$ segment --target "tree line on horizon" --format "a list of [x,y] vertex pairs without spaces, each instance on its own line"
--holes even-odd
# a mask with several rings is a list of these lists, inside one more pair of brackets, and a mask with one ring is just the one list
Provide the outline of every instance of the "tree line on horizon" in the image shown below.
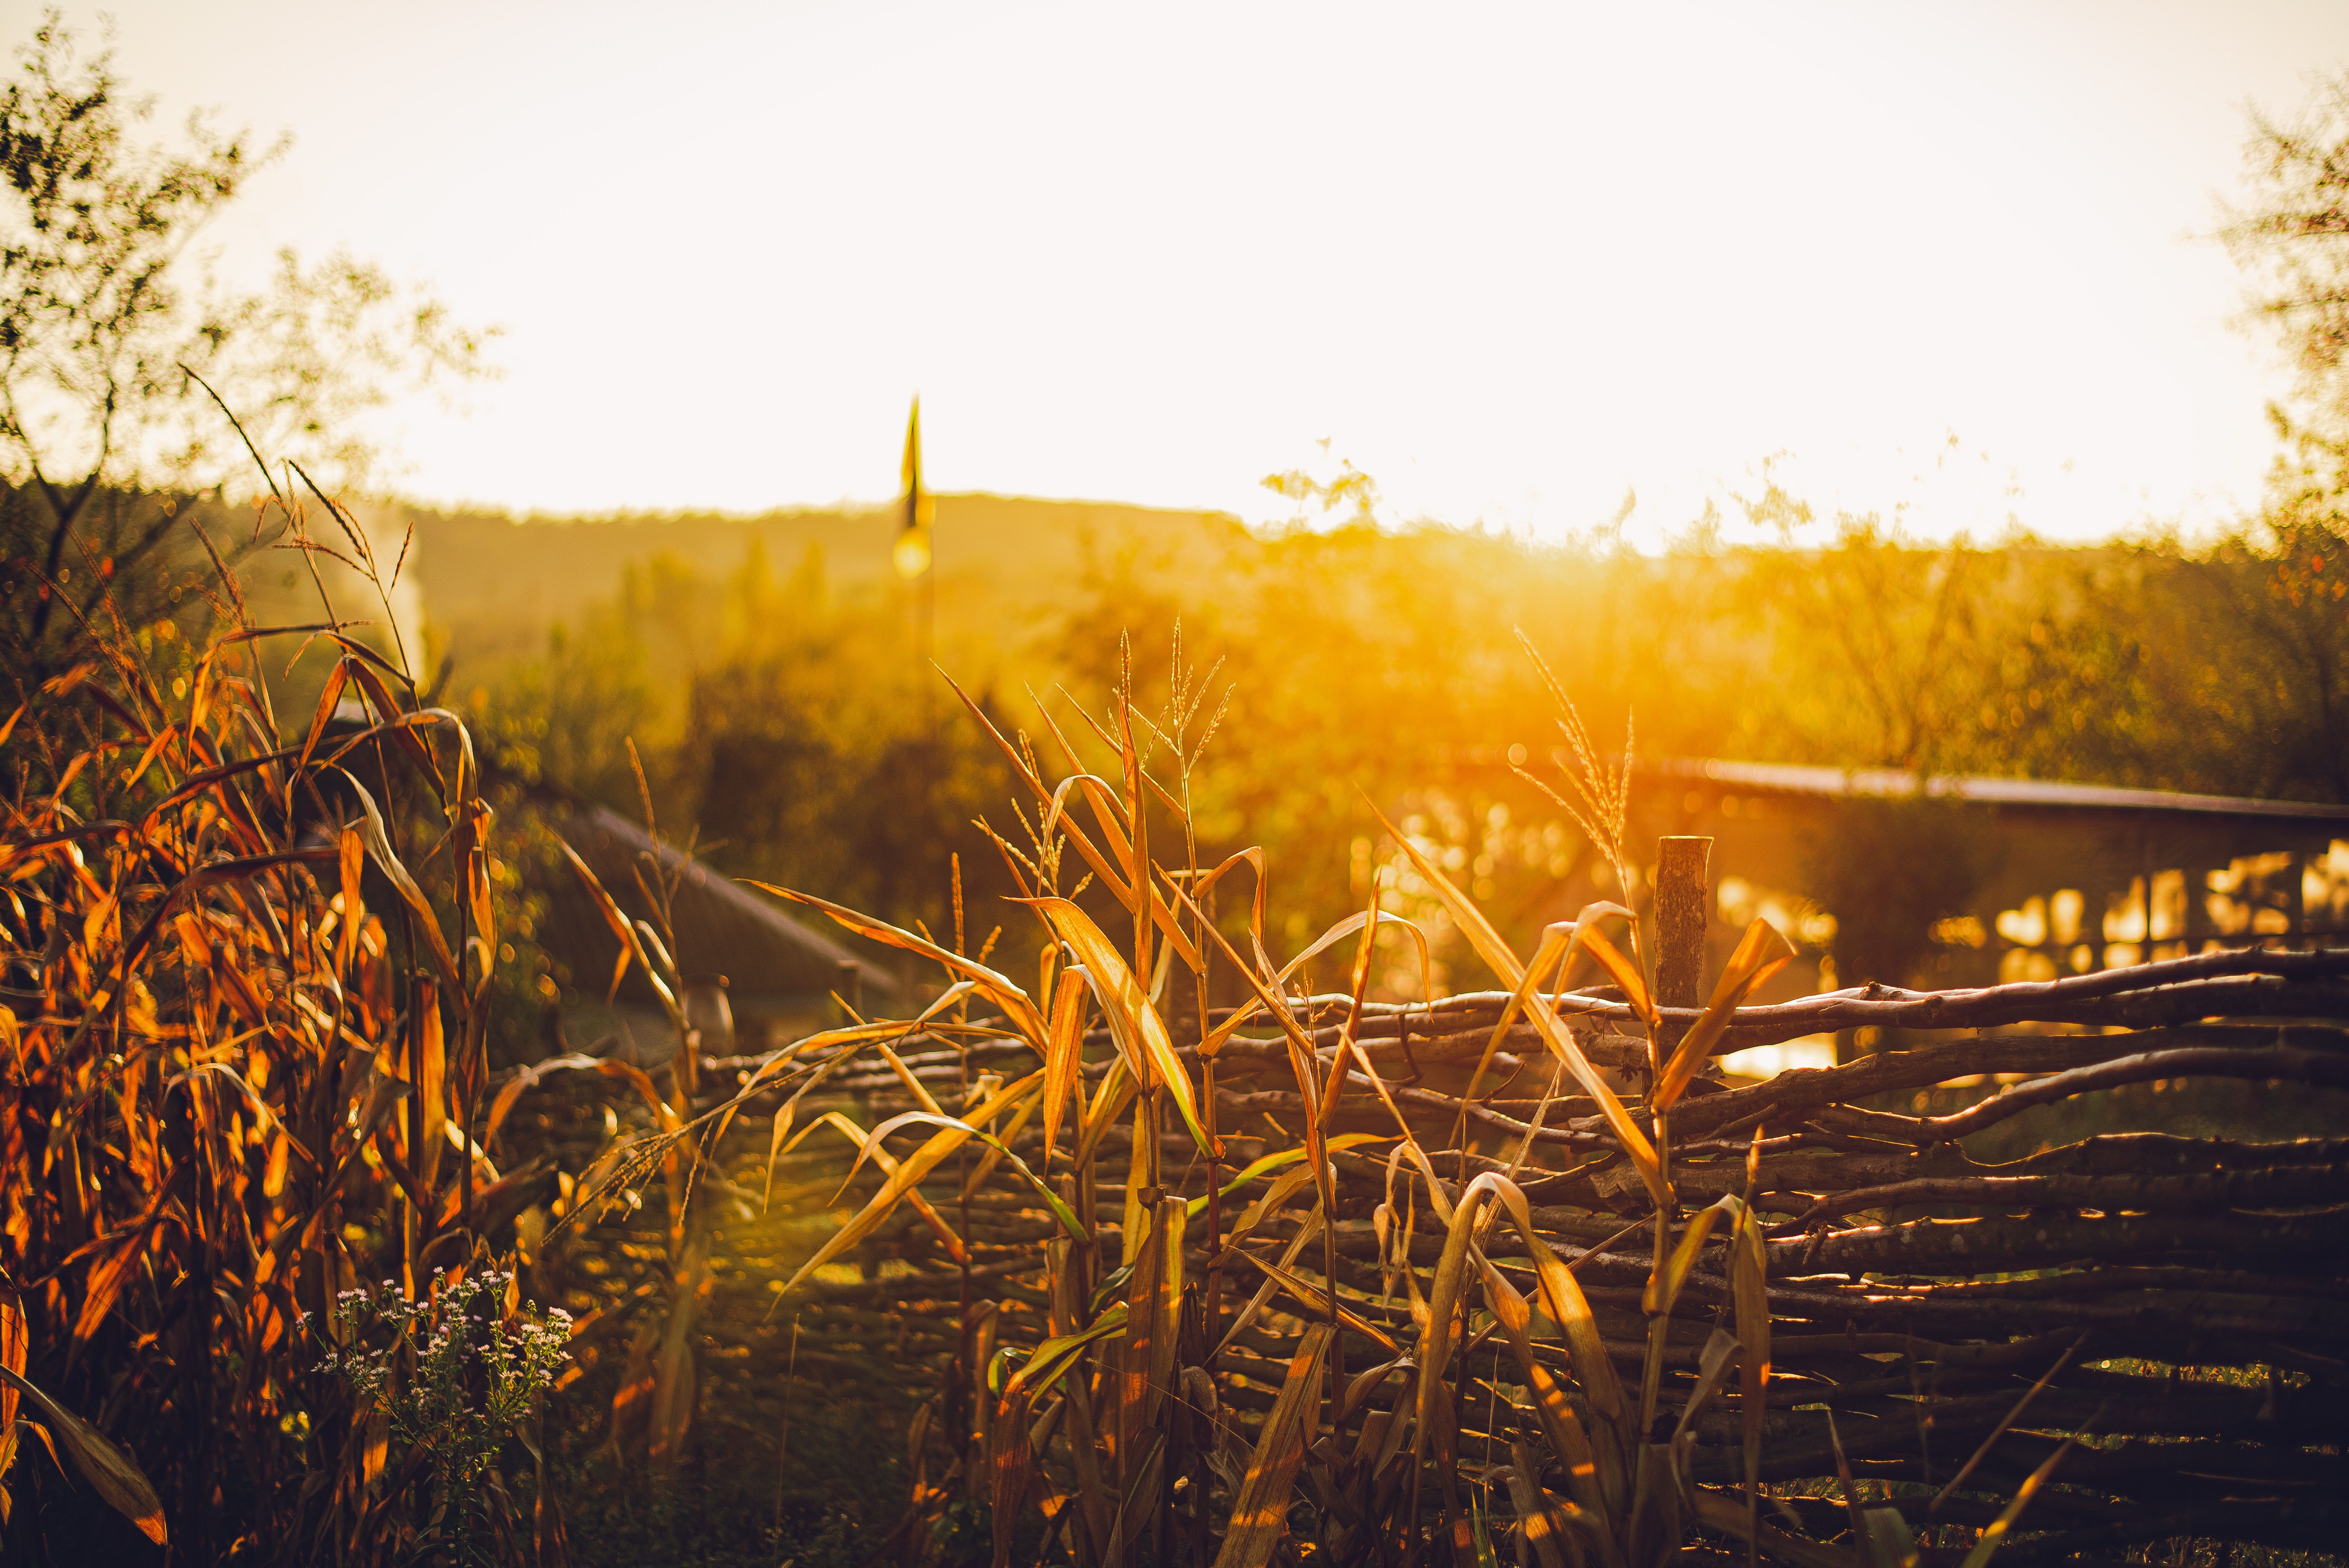
[[[1345,885],[1312,872],[1361,856],[1369,799],[1417,815],[1495,867],[1495,890],[1529,929],[1556,917],[1563,875],[1587,850],[1560,810],[1500,763],[1514,744],[1538,758],[1551,748],[1542,682],[1518,632],[1571,689],[1607,746],[1627,734],[1639,753],[2023,777],[2318,802],[2349,800],[2349,640],[2338,511],[2259,522],[2199,547],[2170,539],[2065,549],[2034,542],[1920,544],[1870,517],[1812,523],[1787,497],[1764,501],[1802,523],[1784,543],[1684,547],[1659,555],[1432,527],[1237,531],[1171,562],[1135,541],[1091,547],[1076,589],[1033,604],[999,591],[987,617],[939,634],[938,662],[1005,730],[1025,729],[1058,765],[1061,735],[1088,767],[1100,762],[1084,715],[1103,713],[1123,670],[1148,705],[1168,700],[1177,641],[1229,712],[1191,782],[1201,832],[1217,857],[1253,842],[1303,875],[1272,890],[1277,920],[1303,931],[1341,917]],[[730,872],[809,888],[905,920],[946,920],[949,855],[974,889],[999,878],[999,856],[973,824],[1008,797],[1002,762],[941,679],[918,666],[908,595],[887,579],[837,579],[816,549],[781,573],[756,544],[722,577],[660,552],[623,570],[611,595],[550,630],[542,649],[467,675],[468,697],[515,769],[634,814],[640,787],[625,742],[633,741],[659,820]]]

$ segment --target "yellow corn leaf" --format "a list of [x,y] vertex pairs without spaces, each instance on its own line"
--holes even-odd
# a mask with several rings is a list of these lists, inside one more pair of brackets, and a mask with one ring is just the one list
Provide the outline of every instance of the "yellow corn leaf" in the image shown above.
[[[1219,1190],[1222,1196],[1228,1196],[1265,1174],[1303,1160],[1307,1153],[1303,1148],[1296,1148],[1263,1156],[1251,1162]],[[1327,1146],[1328,1152],[1341,1151],[1369,1144],[1390,1141],[1390,1136],[1363,1133],[1350,1133],[1329,1139]],[[1205,1212],[1208,1199],[1204,1195],[1190,1201],[1189,1214],[1195,1218]],[[1309,1171],[1301,1175],[1302,1181],[1311,1181],[1311,1174]],[[1237,1240],[1236,1231],[1230,1240]]]
[[[786,1284],[783,1294],[787,1294],[811,1274],[854,1246],[875,1231],[900,1200],[936,1166],[975,1135],[973,1129],[957,1122],[937,1132],[889,1173],[882,1188],[861,1212],[827,1239]],[[868,1144],[868,1150],[885,1132],[877,1128]],[[904,1123],[903,1118],[883,1124],[885,1129]],[[909,1118],[927,1118],[930,1113],[914,1112]]]
[[1084,1330],[1045,1341],[1006,1383],[1002,1393],[1007,1398],[1024,1391],[1033,1398],[1050,1388],[1076,1364],[1087,1346],[1125,1326],[1130,1310],[1124,1302],[1112,1304]]
[[[1264,1272],[1307,1308],[1309,1315],[1326,1320],[1333,1310],[1330,1295],[1282,1266],[1267,1262],[1245,1252],[1236,1254]],[[1341,1324],[1382,1346],[1392,1356],[1401,1357],[1403,1349],[1386,1330],[1346,1306],[1340,1299],[1336,1305],[1336,1315]]]
[[1793,960],[1791,951],[1773,957],[1770,945],[1785,946],[1785,941],[1764,919],[1753,920],[1719,980],[1705,1010],[1678,1043],[1650,1098],[1656,1113],[1669,1111],[1709,1057],[1731,1022],[1735,1009],[1752,991],[1765,983]]
[[918,1106],[928,1111],[943,1113],[943,1108],[913,1071],[885,1041],[875,1042],[875,1048]]
[[1652,1271],[1642,1292],[1642,1311],[1650,1316],[1669,1315],[1713,1227],[1725,1216],[1733,1221],[1744,1211],[1743,1202],[1735,1194],[1728,1194],[1693,1216],[1660,1271]]
[[1066,1102],[1080,1085],[1083,1034],[1087,1010],[1088,976],[1072,969],[1061,972],[1053,989],[1044,1058],[1043,1123],[1046,1169],[1050,1163]]
[[[862,1129],[838,1111],[823,1113],[797,1137],[782,1147],[785,1153],[808,1135],[827,1125],[861,1148],[860,1160],[869,1156],[887,1178],[895,1174],[900,1163]],[[966,1253],[962,1241],[916,1186],[904,1194],[957,1264],[965,1260]]]
[[1508,1340],[1523,1371],[1546,1436],[1581,1507],[1603,1515],[1608,1510],[1606,1490],[1600,1480],[1599,1458],[1568,1400],[1547,1368],[1535,1355],[1530,1335],[1531,1310],[1520,1293],[1480,1253],[1478,1260],[1488,1304]]
[[1594,929],[1578,929],[1578,937],[1625,993],[1629,1005],[1642,1022],[1653,1026],[1657,1021],[1656,1010],[1638,965],[1618,949],[1601,934]]
[[1545,1313],[1565,1335],[1578,1380],[1582,1382],[1595,1412],[1619,1425],[1625,1410],[1621,1389],[1592,1311],[1572,1271],[1534,1231],[1529,1207],[1520,1188],[1498,1173],[1487,1172],[1470,1184],[1487,1183],[1507,1210],[1535,1264]]
[[[1133,905],[1133,854],[1124,829],[1120,823],[1118,803],[1107,781],[1081,769],[1064,778],[1052,791],[1040,838],[1049,843],[1063,820],[1067,797],[1072,789],[1081,789],[1094,813],[1104,840],[1117,861],[1122,876],[1102,878],[1107,889],[1131,911]],[[1073,765],[1074,752],[1069,753]]]
[[338,856],[339,886],[343,901],[340,926],[337,933],[336,965],[338,975],[347,972],[356,952],[360,931],[367,916],[361,892],[365,850],[363,836],[347,827],[338,837]]
[[[1216,1354],[1231,1345],[1254,1320],[1280,1287],[1278,1279],[1268,1273],[1266,1279],[1253,1297],[1235,1317],[1216,1347]],[[1285,1268],[1293,1264],[1305,1247],[1320,1235],[1324,1223],[1324,1216],[1317,1210],[1309,1213],[1283,1252],[1280,1264]]]
[[[314,718],[298,758],[287,776],[289,796],[295,780],[309,769],[311,759],[334,715],[348,677],[348,660],[337,662],[331,669],[314,713]],[[145,771],[146,760],[131,776],[133,779]],[[150,748],[149,758],[154,754]]]
[[1247,1470],[1235,1497],[1229,1525],[1214,1568],[1263,1568],[1286,1531],[1289,1495],[1310,1438],[1331,1331],[1326,1323],[1305,1330],[1272,1409],[1266,1417]]
[[1017,1106],[1040,1088],[1043,1074],[1040,1069],[1003,1087],[963,1118],[955,1118],[939,1111],[908,1111],[885,1119],[865,1137],[864,1147],[843,1181],[843,1189],[865,1160],[877,1149],[881,1140],[903,1126],[919,1123],[951,1128],[959,1127],[974,1132],[1003,1112]]
[[417,1145],[411,1152],[411,1166],[419,1188],[428,1193],[437,1190],[437,1172],[444,1130],[448,1119],[447,1089],[449,1067],[442,1019],[435,985],[429,982],[419,985],[417,1002],[418,1039],[415,1097],[419,1116]]
[[1530,1217],[1521,1191],[1498,1173],[1485,1172],[1467,1184],[1447,1221],[1446,1237],[1428,1295],[1428,1318],[1423,1322],[1418,1351],[1417,1420],[1413,1440],[1414,1460],[1422,1456],[1433,1430],[1443,1377],[1452,1350],[1454,1315],[1465,1296],[1466,1285],[1476,1265],[1472,1242],[1485,1199],[1499,1198],[1506,1203],[1514,1196],[1514,1209],[1526,1211],[1525,1228],[1530,1232]]
[[1099,1141],[1117,1122],[1140,1091],[1123,1055],[1113,1057],[1080,1127],[1077,1150],[1071,1164],[1080,1170],[1090,1163]]
[[1014,1028],[1032,1045],[1040,1046],[1047,1036],[1043,1022],[1028,994],[1008,976],[903,930],[825,900],[751,879],[740,880],[772,895],[823,911],[843,927],[866,937],[931,959],[976,981],[980,992],[1002,1009]]
[[1196,1145],[1204,1151],[1214,1153],[1198,1118],[1195,1091],[1164,1024],[1115,946],[1074,902],[1058,897],[1019,901],[1039,909],[1061,941],[1072,951],[1088,979],[1136,1078],[1145,1084],[1164,1085]]
[[[1225,1235],[1224,1243],[1227,1250],[1236,1246],[1268,1217],[1279,1212],[1298,1192],[1313,1181],[1312,1172],[1307,1169],[1297,1169],[1285,1173],[1251,1204]],[[1204,1212],[1205,1198],[1194,1201],[1198,1206],[1193,1212]],[[1301,1151],[1291,1150],[1291,1158],[1301,1158]]]
[[[1307,962],[1349,936],[1357,935],[1371,920],[1371,912],[1365,910],[1346,917],[1328,930],[1278,971],[1273,981],[1273,989],[1279,990]],[[1238,1027],[1251,1021],[1266,1005],[1253,999],[1209,1032],[1201,1047],[1203,1054],[1213,1056]],[[1399,925],[1408,932],[1418,948],[1423,992],[1430,971],[1430,952],[1424,932],[1414,923],[1381,909],[1376,915],[1376,923]]]
[[[786,1295],[809,1274],[869,1236],[900,1201],[947,1156],[974,1138],[994,1150],[1030,1184],[1070,1234],[1082,1240],[1085,1232],[1074,1212],[1015,1154],[999,1140],[969,1122],[929,1112],[914,1111],[887,1119],[865,1138],[865,1153],[859,1154],[857,1165],[891,1132],[902,1126],[917,1123],[939,1127],[940,1130],[895,1169],[864,1209],[823,1243],[783,1287]],[[1006,1090],[974,1115],[974,1120],[997,1113],[1013,1101],[1014,1090]],[[1035,1087],[1040,1074],[1020,1081],[1019,1099]]]
[[[1668,1208],[1672,1201],[1656,1150],[1643,1130],[1633,1121],[1610,1086],[1585,1057],[1550,1008],[1533,1007],[1528,1015],[1553,1055],[1564,1064],[1595,1102],[1658,1204]],[[1525,970],[1475,904],[1463,894],[1419,849],[1373,806],[1374,814],[1433,889],[1484,961],[1512,991],[1525,980]],[[1615,950],[1597,932],[1578,930],[1577,934],[1603,964]],[[1635,993],[1644,1004],[1645,990]]]
[[1546,927],[1533,961],[1527,965],[1495,1024],[1463,1097],[1462,1119],[1465,1119],[1467,1104],[1475,1100],[1484,1078],[1502,1041],[1530,998],[1537,993],[1541,977],[1547,974],[1563,974],[1563,961],[1568,957],[1576,930],[1576,923],[1556,923]]
[[1175,1368],[1176,1334],[1184,1270],[1183,1242],[1186,1212],[1180,1199],[1163,1199],[1144,1221],[1146,1231],[1137,1248],[1128,1291],[1129,1309],[1120,1366],[1121,1453],[1132,1453],[1143,1432],[1156,1429],[1161,1404],[1171,1386]]
[[558,845],[589,895],[599,914],[615,937],[619,948],[607,988],[606,1005],[613,999],[632,959],[643,965],[649,982],[666,1004],[674,1003],[663,980],[641,954],[635,928],[577,852],[558,838]]
[[[735,1118],[751,1095],[759,1091],[767,1078],[787,1068],[800,1054],[821,1045],[845,1040],[891,1038],[912,1031],[976,987],[967,981],[956,983],[912,1025],[881,1022],[820,1033],[772,1052],[740,1085],[718,1113],[715,1127],[707,1140],[706,1147],[716,1148]],[[768,1188],[771,1193],[774,1149],[781,1137],[771,1138]],[[834,1060],[815,1075],[819,1078],[839,1063]]]

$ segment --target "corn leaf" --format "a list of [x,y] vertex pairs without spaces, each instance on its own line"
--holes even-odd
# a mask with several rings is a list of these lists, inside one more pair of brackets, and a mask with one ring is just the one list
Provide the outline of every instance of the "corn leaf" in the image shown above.
[[1045,1161],[1048,1171],[1066,1102],[1081,1085],[1081,1069],[1089,976],[1080,967],[1062,971],[1054,985],[1044,1055],[1045,1085],[1042,1104]]
[[58,1404],[14,1368],[0,1361],[0,1378],[44,1413],[50,1433],[77,1469],[107,1503],[129,1521],[144,1535],[158,1545],[166,1544],[168,1534],[160,1501],[138,1464],[94,1429]]
[[[1304,1160],[1308,1151],[1300,1147],[1265,1155],[1251,1162],[1218,1190],[1221,1196],[1229,1196],[1263,1175]],[[1341,1151],[1370,1144],[1390,1141],[1389,1136],[1365,1133],[1350,1133],[1330,1139],[1326,1146],[1329,1152]],[[1195,1218],[1205,1212],[1208,1200],[1204,1194],[1190,1201],[1189,1214]],[[1300,1179],[1311,1181],[1311,1172],[1306,1171]],[[1239,1233],[1236,1230],[1228,1240],[1237,1241]]]
[[[1583,1055],[1557,1016],[1547,1007],[1534,1007],[1528,1015],[1551,1051],[1569,1070],[1594,1101],[1659,1205],[1669,1207],[1672,1201],[1656,1150],[1644,1131],[1633,1121],[1610,1086]],[[1427,882],[1485,963],[1513,990],[1525,980],[1525,970],[1483,914],[1401,830],[1373,807],[1374,814]],[[1577,933],[1603,964],[1614,951],[1595,931]],[[1626,970],[1635,981],[1636,970]],[[1643,989],[1635,994],[1644,1002]]]
[[1693,1216],[1661,1270],[1651,1272],[1642,1293],[1642,1311],[1650,1316],[1668,1315],[1714,1227],[1724,1215],[1733,1220],[1744,1212],[1743,1202],[1735,1194],[1729,1194]]
[[1106,1308],[1092,1324],[1081,1331],[1045,1341],[1006,1383],[1003,1392],[1006,1398],[1023,1391],[1033,1397],[1049,1390],[1078,1363],[1086,1346],[1124,1327],[1130,1312],[1127,1303],[1119,1302]]
[[1060,897],[1019,901],[1040,910],[1057,936],[1075,954],[1137,1081],[1166,1088],[1194,1141],[1203,1151],[1213,1152],[1198,1116],[1195,1093],[1164,1025],[1115,946],[1075,903]]
[[1263,1568],[1287,1528],[1288,1500],[1311,1435],[1310,1429],[1319,1398],[1322,1367],[1332,1333],[1326,1323],[1306,1328],[1272,1408],[1266,1418],[1246,1472],[1235,1497],[1228,1529],[1214,1568]]
[[1730,1023],[1735,1009],[1751,992],[1772,978],[1792,960],[1791,951],[1773,956],[1770,946],[1786,947],[1785,941],[1766,921],[1758,917],[1751,923],[1719,980],[1704,1012],[1677,1044],[1650,1099],[1659,1115],[1670,1109],[1710,1057]]
[[[1331,1294],[1314,1285],[1285,1267],[1267,1262],[1245,1252],[1236,1255],[1264,1272],[1307,1308],[1310,1315],[1326,1319],[1332,1312]],[[1387,1331],[1348,1307],[1340,1299],[1335,1305],[1336,1315],[1343,1325],[1382,1346],[1392,1356],[1402,1356],[1402,1348]]]
[[426,936],[428,948],[443,978],[454,986],[461,984],[459,972],[431,904],[392,848],[382,816],[371,794],[347,770],[337,769],[356,794],[365,814],[361,830],[369,856],[408,904]]
[[817,897],[748,878],[742,882],[777,897],[821,910],[846,929],[873,940],[926,957],[977,982],[981,993],[1001,1008],[1015,1029],[1030,1043],[1040,1046],[1046,1037],[1044,1023],[1026,992],[1002,974],[887,923]]

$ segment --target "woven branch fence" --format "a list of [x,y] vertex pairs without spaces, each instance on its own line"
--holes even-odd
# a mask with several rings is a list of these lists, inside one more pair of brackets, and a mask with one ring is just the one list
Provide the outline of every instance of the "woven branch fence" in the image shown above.
[[[921,1194],[772,1305],[778,1278],[807,1256],[804,1230],[774,1232],[775,1255],[746,1254],[703,1318],[732,1351],[729,1378],[890,1374],[909,1402],[932,1397],[959,1477],[917,1486],[905,1531],[963,1488],[1047,1519],[1047,1542],[1088,1562],[1190,1561],[1267,1549],[1375,1563],[1426,1549],[1582,1562],[1631,1554],[1583,1518],[1605,1505],[1555,1453],[1535,1376],[1508,1352],[1506,1287],[1545,1307],[1525,1238],[1488,1218],[1474,1243],[1500,1282],[1457,1291],[1444,1399],[1420,1410],[1413,1395],[1453,1212],[1480,1175],[1506,1175],[1522,1192],[1534,1231],[1573,1272],[1623,1386],[1655,1377],[1653,1430],[1628,1434],[1627,1452],[1670,1451],[1680,1486],[1635,1544],[1836,1563],[1961,1557],[2027,1491],[2001,1549],[2006,1562],[2053,1562],[2178,1538],[2336,1551],[2349,1515],[2341,1495],[2344,1346],[2349,1346],[2349,1139],[2218,1139],[2153,1130],[2084,1135],[1998,1164],[1971,1158],[1965,1141],[2033,1110],[2137,1084],[2178,1088],[2148,1103],[2190,1105],[2186,1086],[2217,1078],[2349,1090],[2349,954],[2236,950],[2050,982],[1929,994],[1876,986],[1734,1012],[1716,1052],[1847,1030],[1878,1029],[1885,1047],[1844,1065],[1732,1088],[1702,1074],[1670,1118],[1678,1241],[1702,1206],[1743,1199],[1766,1266],[1767,1377],[1754,1399],[1713,1336],[1738,1329],[1730,1226],[1700,1249],[1661,1319],[1654,1313],[1655,1203],[1608,1121],[1522,1019],[1495,1036],[1509,997],[1487,992],[1404,1007],[1321,995],[1289,1003],[1326,1086],[1333,1223],[1324,1230],[1303,1162],[1235,1184],[1251,1162],[1304,1141],[1299,1054],[1262,1014],[1204,1061],[1195,1044],[1174,1053],[1213,1099],[1220,1163],[1178,1130],[1159,1133],[1154,1181],[1133,1181],[1134,1130],[1111,1119],[1069,1176],[1070,1124],[1051,1161],[1032,1117],[996,1127],[1040,1182],[970,1145],[906,1191]],[[806,1055],[791,1120],[798,1130],[829,1110],[866,1130],[931,1105],[967,1112],[1039,1060],[975,1008],[970,1027],[904,1031],[885,1064],[860,1039]],[[1172,1344],[1134,1349],[1133,1318],[1078,1346],[1049,1396],[1010,1385],[1037,1346],[1075,1338],[1154,1268],[1177,1284]],[[1573,993],[1537,998],[1638,1107],[1651,1049],[1630,1003]],[[845,1143],[805,1141],[772,1163],[776,1198],[825,1202],[839,1188]],[[1588,1372],[1542,1326],[1528,1343],[1585,1429],[1603,1427]],[[1121,1052],[1110,1030],[1085,1035],[1080,1091],[1096,1100]],[[729,1154],[753,1191],[771,1140],[759,1125]],[[892,1178],[868,1162],[831,1210],[863,1209]],[[1959,1079],[1941,1115],[1882,1109]],[[1744,1443],[1757,1413],[1759,1504],[1747,1515]],[[1090,1243],[1074,1241],[1040,1194],[1056,1186]],[[766,1068],[761,1057],[703,1063],[705,1079]],[[1686,1029],[1698,1009],[1661,1007],[1660,1039]],[[1398,1112],[1428,1160],[1399,1159]],[[1446,1429],[1405,1435],[1421,1414]]]

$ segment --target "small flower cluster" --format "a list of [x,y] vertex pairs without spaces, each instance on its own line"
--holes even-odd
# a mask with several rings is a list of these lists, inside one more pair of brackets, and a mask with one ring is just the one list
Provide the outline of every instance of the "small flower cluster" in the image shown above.
[[366,1408],[384,1412],[398,1440],[431,1454],[444,1483],[468,1489],[490,1465],[507,1431],[524,1416],[566,1357],[572,1317],[560,1308],[543,1313],[528,1305],[509,1315],[505,1301],[515,1276],[492,1268],[453,1279],[439,1269],[422,1300],[409,1301],[390,1280],[379,1288],[341,1292],[333,1309],[333,1345],[316,1369],[341,1377]]

